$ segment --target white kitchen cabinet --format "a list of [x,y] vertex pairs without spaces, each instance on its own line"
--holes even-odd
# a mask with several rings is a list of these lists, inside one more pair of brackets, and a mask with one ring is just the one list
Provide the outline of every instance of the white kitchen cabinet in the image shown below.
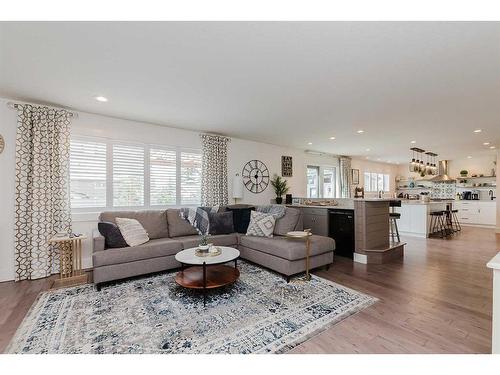
[[481,225],[496,226],[496,201],[456,201],[455,206],[458,210],[458,218],[460,222],[464,224]]
[[479,212],[479,220],[478,224],[485,225],[496,225],[496,203],[495,201],[491,201],[489,202],[480,202],[479,207],[480,205]]

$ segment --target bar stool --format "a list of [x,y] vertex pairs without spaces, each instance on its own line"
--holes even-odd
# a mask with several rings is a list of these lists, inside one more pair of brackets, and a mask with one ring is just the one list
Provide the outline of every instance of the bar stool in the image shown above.
[[450,209],[448,215],[449,213],[449,219],[451,228],[454,233],[461,231],[461,227],[460,223],[458,219],[458,214],[457,216],[458,210],[456,209]]
[[397,220],[401,218],[401,214],[394,211],[394,207],[401,207],[401,201],[399,200],[391,200],[389,203],[391,210],[389,214],[390,228],[390,233],[392,241],[393,242],[395,242],[395,234],[397,238],[397,242],[401,242],[397,224]]
[[447,236],[448,234],[447,230],[444,216],[446,211],[435,211],[430,213],[431,218],[430,223],[430,235],[435,235],[435,234],[439,235],[439,237],[443,238]]

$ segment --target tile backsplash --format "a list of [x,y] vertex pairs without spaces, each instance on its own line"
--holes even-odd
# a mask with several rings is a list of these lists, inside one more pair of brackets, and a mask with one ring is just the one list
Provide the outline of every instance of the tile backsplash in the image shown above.
[[442,182],[440,183],[434,183],[430,191],[430,197],[433,199],[454,199],[455,197],[456,192],[456,188],[454,183],[448,183]]

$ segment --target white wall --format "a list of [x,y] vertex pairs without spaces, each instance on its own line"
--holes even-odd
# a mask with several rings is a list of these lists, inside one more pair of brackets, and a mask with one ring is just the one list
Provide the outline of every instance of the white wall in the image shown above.
[[[202,148],[198,132],[190,131],[119,119],[80,112],[78,118],[72,121],[72,135],[102,137],[134,142],[165,145],[172,145],[193,148]],[[291,188],[289,192],[296,196],[303,197],[306,193],[306,168],[307,164],[318,165],[330,165],[337,166],[338,158],[329,156],[316,156],[305,153],[301,150],[233,138],[229,144],[228,163],[229,177],[228,175],[229,195],[232,196],[232,178],[236,173],[240,173],[245,163],[253,159],[258,159],[265,163],[272,174],[281,172],[281,155],[293,156],[293,177],[288,179]],[[0,98],[0,133],[5,139],[6,145],[5,150],[0,156],[0,169],[1,173],[0,186],[1,207],[0,218],[0,281],[12,280],[14,276],[14,257],[13,240],[14,206],[15,150],[16,126],[16,112],[6,106],[7,99]],[[97,213],[73,214],[73,232],[90,235],[96,225]],[[238,203],[262,204],[269,203],[274,197],[271,185],[261,194],[254,194],[244,189],[244,198]],[[83,262],[84,267],[91,267],[91,240],[84,241]]]
[[0,155],[0,281],[10,280],[14,278],[14,224],[15,160],[16,121],[16,112],[6,106],[6,100],[0,98],[0,134],[4,137],[5,145],[4,151]]
[[[390,193],[383,195],[386,197],[392,197],[394,193],[395,189],[395,179],[399,172],[399,166],[394,164],[380,163],[364,159],[353,158],[351,162],[351,169],[359,169],[360,181],[359,187],[364,187],[364,172],[371,172],[378,173],[389,174],[390,178]],[[365,197],[377,196],[377,193],[365,193]]]

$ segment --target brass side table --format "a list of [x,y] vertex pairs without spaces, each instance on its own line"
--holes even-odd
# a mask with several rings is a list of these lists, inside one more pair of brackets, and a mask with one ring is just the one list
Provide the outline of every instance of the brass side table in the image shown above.
[[304,279],[305,281],[309,281],[311,278],[309,271],[310,265],[310,238],[312,234],[309,229],[307,229],[303,231],[296,231],[288,232],[286,235],[287,238],[293,240],[301,240],[305,241],[306,253],[306,275]]
[[77,237],[71,237],[67,236],[61,237],[55,236],[49,239],[48,243],[54,245],[58,245],[60,256],[60,278],[54,281],[52,288],[68,287],[87,283],[88,280],[87,275],[82,268],[82,241],[88,237],[81,235]]

